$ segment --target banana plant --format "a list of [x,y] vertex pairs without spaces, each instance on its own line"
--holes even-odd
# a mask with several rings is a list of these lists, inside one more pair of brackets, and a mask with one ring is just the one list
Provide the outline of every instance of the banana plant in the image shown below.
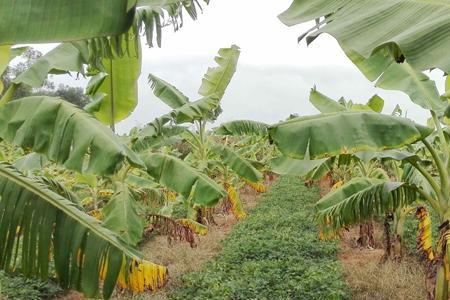
[[[353,223],[377,213],[382,213],[411,203],[420,195],[439,217],[441,224],[433,263],[436,267],[429,275],[437,277],[434,291],[429,293],[433,299],[447,299],[449,294],[448,254],[450,250],[447,246],[450,215],[449,208],[450,156],[449,145],[446,135],[447,126],[444,121],[448,104],[447,95],[440,96],[435,83],[421,71],[433,68],[439,68],[448,74],[450,64],[444,53],[445,46],[450,40],[446,32],[449,28],[448,15],[449,10],[447,1],[413,2],[402,0],[385,2],[379,1],[308,1],[295,0],[287,11],[279,16],[286,25],[293,25],[316,19],[315,25],[300,37],[310,43],[324,31],[335,37],[348,57],[370,81],[376,81],[376,87],[405,92],[414,103],[429,111],[432,118],[433,127],[419,125],[405,118],[361,111],[351,112],[345,111],[298,118],[277,124],[269,129],[269,134],[282,153],[292,158],[303,159],[308,155],[312,159],[320,159],[345,153],[355,153],[359,151],[374,151],[378,152],[421,144],[431,159],[431,166],[419,157],[408,161],[414,170],[422,175],[434,193],[429,192],[425,186],[404,181],[393,182],[384,180],[358,179],[349,182],[320,201],[317,207],[322,217],[329,216],[334,227],[339,227],[343,224]],[[432,144],[436,135],[440,141],[436,145]],[[436,178],[431,170],[436,170]]]
[[[155,141],[165,137],[181,136],[190,146],[189,154],[183,159],[208,176],[220,182],[227,191],[227,198],[235,215],[239,218],[245,215],[242,209],[242,205],[235,187],[241,178],[257,185],[262,179],[262,174],[248,161],[226,144],[216,141],[207,129],[207,124],[215,120],[221,111],[220,103],[235,72],[240,52],[237,46],[220,49],[218,55],[215,60],[219,66],[209,69],[204,76],[198,92],[202,99],[190,102],[188,97],[171,84],[153,75],[148,76],[155,95],[174,110],[158,118],[141,130],[134,142],[133,149],[141,151],[155,151]],[[190,123],[195,126],[195,132],[179,125]],[[201,216],[198,221],[204,221]]]
[[[25,3],[6,5],[8,18],[2,20],[21,28],[19,32],[3,32],[0,49],[0,72],[4,70],[7,65],[23,48],[9,46],[16,43],[45,42],[64,42],[36,61],[34,65],[16,78],[5,92],[1,86],[0,110],[2,127],[2,140],[32,151],[69,170],[82,174],[94,174],[111,180],[115,188],[111,200],[105,208],[106,218],[101,222],[87,215],[68,195],[46,191],[53,187],[30,176],[25,176],[13,167],[3,163],[1,180],[6,187],[0,201],[0,227],[2,242],[0,267],[7,271],[19,271],[28,276],[38,276],[45,280],[49,275],[49,261],[55,259],[56,276],[63,288],[76,288],[89,297],[98,296],[99,287],[103,285],[103,298],[109,298],[117,283],[122,288],[130,288],[135,292],[155,289],[163,285],[167,278],[167,269],[144,260],[134,248],[141,226],[134,204],[133,189],[123,181],[129,169],[148,171],[144,159],[127,147],[125,143],[90,115],[59,99],[48,97],[31,97],[9,102],[17,86],[23,84],[38,88],[48,75],[76,72],[102,79],[91,83],[92,93],[98,104],[93,114],[114,129],[115,122],[127,116],[135,107],[136,83],[140,68],[139,31],[144,30],[151,47],[154,38],[161,44],[162,21],[168,17],[178,30],[184,8],[192,18],[196,18],[197,1],[187,1],[124,1],[118,0],[105,13],[103,3],[64,3],[48,5],[41,3]],[[197,182],[202,188],[201,202],[210,204],[222,197],[224,192],[212,182],[202,178],[195,170],[188,168],[181,160],[174,162],[191,178],[188,183]],[[96,23],[82,27],[72,25],[83,15],[88,19],[94,15]],[[135,75],[130,78],[128,90],[116,78],[125,71]],[[192,190],[193,186],[177,184],[173,189]],[[58,31],[47,31],[49,22],[54,22]],[[16,18],[24,12],[33,19]],[[103,17],[104,27],[100,28],[96,25]],[[22,167],[27,168],[30,161],[22,161]],[[161,173],[154,181],[161,181]],[[153,162],[152,167],[158,167],[158,163]],[[58,18],[51,17],[56,11]],[[72,247],[67,241],[74,241]],[[174,184],[168,180],[165,184]],[[22,211],[26,207],[26,215]]]

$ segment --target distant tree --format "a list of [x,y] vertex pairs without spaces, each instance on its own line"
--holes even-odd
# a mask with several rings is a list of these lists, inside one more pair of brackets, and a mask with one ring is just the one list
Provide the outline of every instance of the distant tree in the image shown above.
[[[63,84],[59,84],[57,88],[55,88],[55,84],[50,80],[46,79],[43,84],[42,88],[36,89],[26,85],[20,85],[14,93],[13,100],[16,99],[29,96],[44,95],[59,97],[77,106],[82,107],[89,103],[89,98],[84,93],[82,88],[78,87],[73,87]],[[11,83],[11,81],[35,63],[38,58],[42,56],[41,52],[31,47],[29,47],[20,57],[20,61],[16,64],[7,67],[6,71],[4,73],[0,78],[4,85],[6,90]]]
[[59,84],[57,88],[49,89],[41,89],[34,92],[33,91],[33,95],[46,95],[61,98],[77,106],[82,108],[90,102],[89,97],[84,94],[83,88],[79,87],[73,87],[63,84]]

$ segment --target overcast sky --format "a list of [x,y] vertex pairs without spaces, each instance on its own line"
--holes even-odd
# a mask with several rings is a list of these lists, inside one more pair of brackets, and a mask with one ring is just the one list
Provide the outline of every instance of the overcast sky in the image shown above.
[[[205,6],[197,21],[192,23],[186,15],[184,27],[175,34],[169,26],[163,33],[163,42],[162,49],[143,47],[143,66],[139,86],[139,103],[134,113],[118,126],[120,132],[126,132],[134,126],[142,126],[170,109],[152,95],[147,79],[148,74],[152,73],[172,83],[194,100],[198,98],[197,91],[201,83],[201,79],[208,66],[214,66],[213,59],[219,48],[237,44],[241,49],[241,55],[237,71],[223,99],[223,113],[217,122],[229,121],[233,119],[253,119],[273,123],[286,118],[292,113],[303,115],[317,113],[308,101],[309,91],[315,84],[320,92],[337,99],[343,96],[356,102],[364,102],[376,93],[386,99],[385,112],[389,114],[398,102],[408,113],[408,117],[423,123],[428,117],[426,112],[412,103],[401,92],[390,92],[377,89],[348,60],[334,39],[324,34],[308,47],[303,43],[297,44],[297,38],[308,26],[287,27],[278,20],[277,15],[290,6],[291,0],[270,1],[266,0],[212,0],[209,6]],[[54,77],[56,81],[82,86],[86,83],[82,81],[75,82],[69,78]],[[437,72],[432,76],[442,85],[442,76]],[[48,48],[40,46],[42,50]]]

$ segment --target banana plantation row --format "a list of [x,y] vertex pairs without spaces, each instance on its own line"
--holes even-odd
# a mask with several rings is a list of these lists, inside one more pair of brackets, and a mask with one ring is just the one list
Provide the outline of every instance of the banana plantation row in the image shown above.
[[[293,117],[272,125],[250,120],[239,120],[221,124],[215,122],[221,112],[221,102],[238,65],[240,49],[236,46],[220,49],[213,65],[202,77],[197,99],[190,99],[181,91],[155,74],[148,74],[148,88],[172,110],[142,127],[122,136],[115,134],[116,124],[130,116],[137,104],[138,79],[141,74],[141,35],[149,46],[161,46],[163,28],[170,25],[178,31],[186,14],[195,20],[201,8],[198,1],[120,0],[41,1],[37,2],[4,0],[0,14],[0,73],[6,72],[27,49],[20,44],[60,43],[12,79],[0,82],[0,136],[1,140],[0,187],[0,270],[42,279],[55,278],[63,289],[77,289],[87,297],[111,297],[116,287],[138,293],[161,288],[169,278],[167,268],[145,260],[136,248],[141,242],[158,234],[196,246],[195,235],[207,234],[213,211],[219,207],[240,219],[247,217],[238,193],[245,184],[260,192],[265,192],[264,178],[274,173],[296,175],[305,180],[317,180],[326,176],[333,176],[334,188],[315,205],[319,232],[321,238],[338,238],[342,228],[360,224],[369,235],[373,220],[380,217],[393,224],[386,234],[386,259],[402,260],[403,222],[414,210],[419,219],[418,246],[423,253],[433,283],[428,291],[429,299],[448,299],[450,271],[450,140],[450,79],[439,93],[436,83],[423,72],[438,68],[445,76],[450,70],[447,50],[450,45],[450,8],[445,0],[426,2],[366,0],[360,1],[295,0],[278,18],[289,27],[316,19],[315,25],[298,39],[312,43],[322,32],[332,35],[353,64],[379,88],[405,92],[411,101],[430,113],[428,124],[422,125],[407,118],[399,105],[391,114],[383,114],[384,100],[376,95],[366,101],[334,100],[312,88],[309,101],[319,111],[318,115]],[[25,86],[39,91],[50,74],[66,74],[72,72],[90,79],[84,91],[91,103],[81,108],[55,97],[38,95],[16,99],[18,91]],[[431,241],[431,227],[440,228],[437,240]],[[438,216],[439,224],[430,224],[429,210]]]

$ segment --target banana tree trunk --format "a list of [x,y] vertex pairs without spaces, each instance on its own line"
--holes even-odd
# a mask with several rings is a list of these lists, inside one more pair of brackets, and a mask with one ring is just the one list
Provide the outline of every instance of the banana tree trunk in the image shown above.
[[394,238],[393,247],[393,257],[394,261],[398,261],[399,262],[402,260],[403,256],[403,250],[402,237],[398,234],[396,234]]
[[392,214],[387,214],[384,221],[384,230],[385,248],[385,252],[381,260],[383,263],[387,261],[390,258],[391,254],[392,245],[391,236],[391,229],[389,221],[392,220]]
[[393,214],[394,226],[394,230],[393,253],[393,259],[398,262],[402,260],[403,256],[403,252],[404,246],[403,242],[404,228],[404,224],[409,210],[407,209],[400,208]]
[[359,225],[360,230],[359,235],[359,237],[357,241],[357,245],[360,247],[372,247],[372,249],[375,245],[374,234],[374,227],[372,222],[368,222]]
[[[403,231],[404,217],[405,215],[392,214],[388,214],[385,218],[384,225],[385,251],[385,252],[382,258],[382,262],[386,262],[387,260],[392,258],[395,261],[400,262],[403,257],[403,237],[404,229]],[[392,236],[390,221],[394,220],[394,233]]]
[[213,213],[214,213],[214,208],[213,208],[202,207],[197,209],[197,216],[196,221],[197,223],[209,226],[210,225],[217,225],[216,221],[215,221]]

